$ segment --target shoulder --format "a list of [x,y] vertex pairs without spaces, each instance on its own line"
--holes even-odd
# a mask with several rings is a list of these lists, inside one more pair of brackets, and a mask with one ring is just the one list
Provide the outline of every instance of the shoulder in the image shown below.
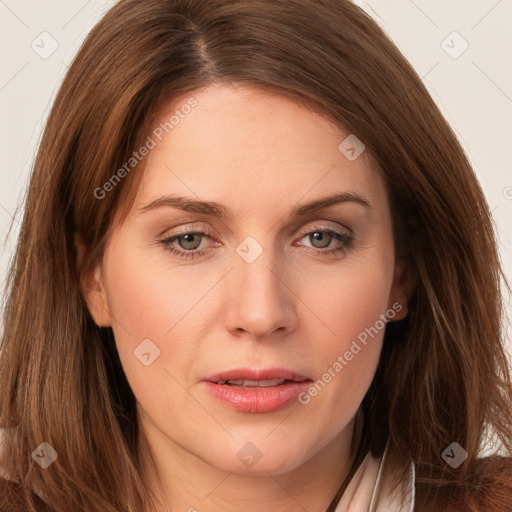
[[507,511],[512,510],[512,457],[493,456],[480,459],[478,459],[475,468],[473,480],[471,483],[471,493],[475,499],[482,503],[491,506],[488,510],[492,510],[498,512],[502,508],[497,508],[500,503],[507,503]]
[[444,512],[448,510],[455,512],[512,512],[512,457],[491,456],[476,460],[474,467],[471,473],[469,481],[462,486],[441,488],[429,500],[430,505],[424,509],[430,512]]
[[[5,462],[4,457],[5,456],[3,447],[4,439],[3,429],[0,427],[0,512],[26,512],[26,505],[23,498],[24,492],[23,486],[11,475]],[[30,496],[38,512],[52,512],[47,503],[35,492],[31,490]]]
[[[23,499],[23,490],[20,483],[7,479],[0,475],[0,512],[26,512],[26,505]],[[52,512],[52,510],[35,492],[31,492],[30,495],[38,512]]]

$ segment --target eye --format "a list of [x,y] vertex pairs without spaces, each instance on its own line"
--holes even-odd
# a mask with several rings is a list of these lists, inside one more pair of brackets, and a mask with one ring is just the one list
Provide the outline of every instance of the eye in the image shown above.
[[[312,244],[305,247],[310,247],[316,254],[325,255],[333,255],[345,253],[351,246],[354,240],[354,237],[352,233],[327,228],[325,227],[315,227],[311,230],[302,234],[302,239],[307,239]],[[334,241],[334,247],[332,244]]]
[[[302,233],[299,240],[306,239],[310,241],[311,245],[304,245],[308,250],[313,252],[318,255],[337,255],[344,254],[351,246],[354,240],[353,232],[332,229],[325,226],[314,226],[308,230]],[[173,235],[159,241],[165,250],[182,259],[192,259],[204,256],[211,249],[205,241],[212,240],[211,231],[207,230],[203,231],[193,228]],[[216,246],[221,245],[218,241]]]
[[[203,240],[210,239],[209,232],[202,231],[195,229],[197,230],[183,231],[183,232],[161,240],[160,242],[164,249],[174,255],[183,259],[192,259],[202,256],[208,252],[208,248],[204,248]],[[199,249],[202,245],[203,249]]]

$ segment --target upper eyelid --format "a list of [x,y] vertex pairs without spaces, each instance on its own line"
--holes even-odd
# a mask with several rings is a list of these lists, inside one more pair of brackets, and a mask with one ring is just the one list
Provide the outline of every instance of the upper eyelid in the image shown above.
[[316,229],[321,230],[339,232],[344,230],[349,232],[350,236],[354,234],[353,230],[347,226],[336,223],[339,225],[333,228],[332,224],[322,225],[319,223],[313,223],[313,225],[309,227],[304,228],[300,230],[300,233],[305,234],[310,233]]
[[[301,238],[317,231],[333,232],[341,235],[345,235],[351,237],[355,236],[353,230],[346,226],[340,227],[333,227],[329,224],[325,225],[321,225],[321,221],[314,223],[311,226],[303,228],[295,235]],[[164,234],[161,238],[163,240],[171,240],[190,234],[206,235],[211,239],[215,239],[215,230],[204,225],[199,227],[188,227],[182,228],[182,230],[175,233]]]
[[[212,228],[209,228],[205,225],[196,227],[192,227],[188,226],[179,228],[174,228],[171,230],[165,230],[160,237],[165,238],[171,238],[180,236],[188,234],[194,234],[198,233],[201,234],[203,233],[209,235],[213,234],[216,231]],[[175,229],[178,231],[174,232],[174,230]]]

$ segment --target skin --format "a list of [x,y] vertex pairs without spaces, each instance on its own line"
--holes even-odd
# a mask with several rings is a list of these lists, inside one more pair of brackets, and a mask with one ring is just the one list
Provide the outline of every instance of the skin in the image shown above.
[[[325,511],[353,462],[354,418],[375,373],[383,337],[383,329],[305,406],[297,401],[281,410],[264,413],[243,413],[231,409],[206,392],[202,380],[208,375],[238,367],[266,368],[278,366],[291,369],[317,381],[350,347],[352,342],[397,302],[403,306],[395,321],[406,316],[407,287],[400,262],[396,261],[390,211],[385,187],[366,152],[352,162],[337,148],[348,134],[324,118],[285,98],[250,87],[213,85],[193,93],[199,104],[150,152],[138,196],[126,220],[114,229],[100,263],[84,278],[89,308],[97,325],[112,326],[123,367],[137,400],[140,424],[154,456],[158,473],[152,477],[152,486],[162,502],[161,510],[194,511]],[[151,202],[170,193],[204,201],[214,201],[228,208],[231,216],[223,219],[166,206],[143,210]],[[336,192],[350,192],[366,198],[371,209],[354,202],[340,203],[302,217],[289,217],[295,207]],[[186,260],[168,251],[161,242],[188,227],[201,231],[210,230],[209,235],[175,239],[171,246],[182,252],[204,250],[204,255]],[[253,263],[246,262],[235,250],[247,236],[253,237],[264,251]],[[133,353],[144,339],[149,339],[160,349],[160,356],[146,367]],[[345,245],[325,232],[319,241],[311,233],[335,228],[354,237],[344,250],[328,255],[325,251]],[[262,458],[249,469],[236,455],[248,441],[258,448]],[[191,94],[167,104],[157,124],[165,121]]]

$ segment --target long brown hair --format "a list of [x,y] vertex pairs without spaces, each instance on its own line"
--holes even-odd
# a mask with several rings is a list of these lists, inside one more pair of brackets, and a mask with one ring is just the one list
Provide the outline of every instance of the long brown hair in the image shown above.
[[[91,31],[70,68],[52,108],[33,169],[17,248],[8,276],[0,361],[0,426],[3,430],[5,466],[14,481],[4,505],[20,503],[18,510],[39,510],[29,491],[38,486],[56,510],[119,512],[141,512],[152,503],[140,464],[145,442],[139,435],[134,398],[119,361],[111,329],[96,327],[88,311],[80,284],[80,274],[100,259],[116,213],[129,210],[144,167],[135,167],[98,199],[98,192],[129,159],[147,137],[151,123],[164,101],[188,95],[213,83],[242,83],[285,95],[334,121],[363,142],[386,182],[392,213],[397,253],[404,258],[415,285],[406,322],[387,328],[379,368],[363,404],[373,455],[380,455],[388,439],[390,461],[399,468],[412,457],[416,464],[418,510],[427,510],[426,501],[454,499],[473,503],[471,510],[505,510],[512,485],[503,471],[491,478],[503,459],[488,459],[484,467],[477,459],[482,442],[490,431],[508,456],[512,451],[512,388],[502,332],[501,272],[488,205],[463,150],[414,70],[372,19],[347,0],[120,0]],[[440,455],[454,441],[469,453],[466,462],[453,470]],[[45,441],[59,454],[49,469],[42,469],[30,455]],[[73,238],[79,232],[88,249],[79,266]],[[469,491],[480,482],[500,491],[483,496]]]

